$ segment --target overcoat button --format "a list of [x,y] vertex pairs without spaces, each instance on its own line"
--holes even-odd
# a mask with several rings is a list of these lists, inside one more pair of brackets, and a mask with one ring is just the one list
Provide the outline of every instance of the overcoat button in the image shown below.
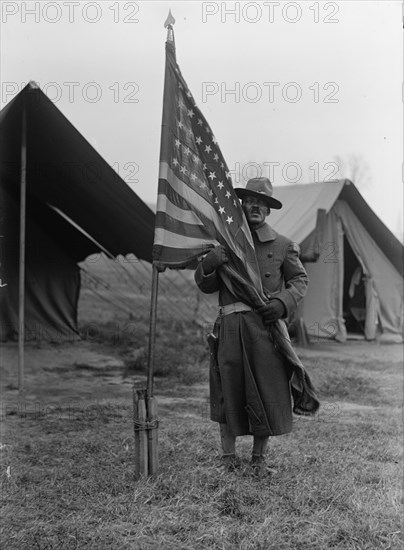
[[273,257],[273,252],[269,252],[268,255],[269,258]]
[[266,274],[265,272],[265,277],[269,278],[271,275],[271,274],[272,273],[268,272]]

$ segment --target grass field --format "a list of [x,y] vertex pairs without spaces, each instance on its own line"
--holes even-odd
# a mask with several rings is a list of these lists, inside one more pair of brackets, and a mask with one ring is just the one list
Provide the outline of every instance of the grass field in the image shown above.
[[157,478],[135,480],[132,422],[132,384],[142,387],[147,327],[134,324],[130,335],[115,341],[101,335],[78,343],[28,345],[25,394],[19,397],[16,388],[16,344],[3,344],[1,351],[3,410],[1,419],[2,479],[2,550],[55,549],[226,549],[349,550],[402,549],[401,517],[402,509],[401,346],[358,343],[341,344],[319,344],[299,351],[321,395],[322,409],[314,419],[296,418],[293,433],[271,440],[267,461],[278,471],[273,477],[255,479],[249,465],[251,438],[238,440],[239,467],[232,473],[224,473],[218,468],[219,442],[216,425],[208,421],[207,355],[201,332],[190,324],[173,327],[159,323],[156,392],[159,405],[159,441],[160,469]]
[[[174,302],[160,295],[157,330],[155,386],[159,409],[159,474],[153,479],[135,479],[132,413],[132,387],[144,387],[148,336],[148,287],[134,289],[131,281],[112,274],[99,263],[96,267],[132,314],[97,299],[85,284],[81,295],[79,316],[82,339],[52,344],[36,341],[26,346],[25,390],[20,396],[17,390],[17,347],[15,343],[0,344],[0,365],[2,406],[0,424],[2,519],[0,537],[0,550],[54,550],[58,549],[115,550],[183,549],[252,550],[397,550],[402,548],[402,346],[360,342],[338,343],[318,343],[298,351],[320,395],[322,406],[315,418],[295,418],[293,433],[270,440],[268,462],[277,472],[274,476],[256,479],[250,467],[251,437],[238,439],[238,467],[231,473],[219,470],[220,449],[217,426],[208,420],[208,356],[203,327],[192,322],[198,304],[195,294],[184,278],[174,280],[180,291]],[[136,315],[135,305],[142,304],[142,314]],[[108,295],[107,287],[97,289]]]

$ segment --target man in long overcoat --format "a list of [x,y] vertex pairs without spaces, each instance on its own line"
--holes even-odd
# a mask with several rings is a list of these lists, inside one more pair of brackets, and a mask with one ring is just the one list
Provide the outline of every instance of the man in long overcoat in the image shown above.
[[217,246],[205,256],[195,271],[195,280],[201,290],[206,293],[219,292],[219,315],[215,327],[218,343],[215,360],[211,361],[210,378],[210,392],[211,420],[219,422],[224,464],[234,465],[236,436],[253,435],[252,465],[261,472],[265,467],[264,457],[269,437],[289,433],[292,428],[292,408],[290,382],[292,371],[269,334],[268,326],[279,319],[285,319],[293,313],[305,294],[308,282],[307,274],[299,258],[299,245],[274,231],[265,221],[272,208],[279,209],[283,205],[272,196],[273,192],[272,185],[268,178],[254,178],[249,180],[245,188],[236,188],[235,191],[240,199],[251,231],[267,303],[258,310],[254,310],[231,294],[218,274],[221,265],[228,261],[225,247]]

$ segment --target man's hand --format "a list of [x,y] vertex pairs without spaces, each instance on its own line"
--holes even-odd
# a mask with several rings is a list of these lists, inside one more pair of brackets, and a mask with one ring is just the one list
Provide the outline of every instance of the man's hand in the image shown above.
[[283,317],[286,313],[284,305],[281,300],[274,298],[267,304],[261,307],[256,310],[263,318],[263,324],[268,325]]
[[212,249],[205,257],[202,262],[203,271],[205,275],[207,275],[213,272],[223,264],[228,262],[228,258],[226,253],[226,249],[221,244]]

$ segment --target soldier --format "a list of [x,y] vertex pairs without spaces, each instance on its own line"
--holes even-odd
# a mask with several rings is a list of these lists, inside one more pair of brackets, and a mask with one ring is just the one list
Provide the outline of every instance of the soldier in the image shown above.
[[256,473],[260,475],[266,471],[265,454],[269,437],[289,433],[292,428],[292,405],[290,385],[292,371],[270,337],[268,326],[280,319],[285,319],[293,313],[305,294],[308,282],[307,274],[299,258],[299,245],[274,231],[265,221],[272,208],[280,209],[283,205],[272,196],[273,188],[268,178],[250,178],[245,188],[236,188],[235,192],[242,201],[242,206],[252,234],[262,282],[267,299],[266,305],[254,310],[233,296],[223,283],[218,272],[222,264],[228,261],[225,247],[218,246],[211,250],[198,265],[195,274],[195,280],[201,290],[206,293],[219,292],[219,314],[214,331],[218,339],[215,361],[211,362],[210,377],[210,395],[211,419],[219,423],[223,453],[222,460],[226,467],[233,467],[235,463],[235,445],[237,436],[253,435],[252,465]]

